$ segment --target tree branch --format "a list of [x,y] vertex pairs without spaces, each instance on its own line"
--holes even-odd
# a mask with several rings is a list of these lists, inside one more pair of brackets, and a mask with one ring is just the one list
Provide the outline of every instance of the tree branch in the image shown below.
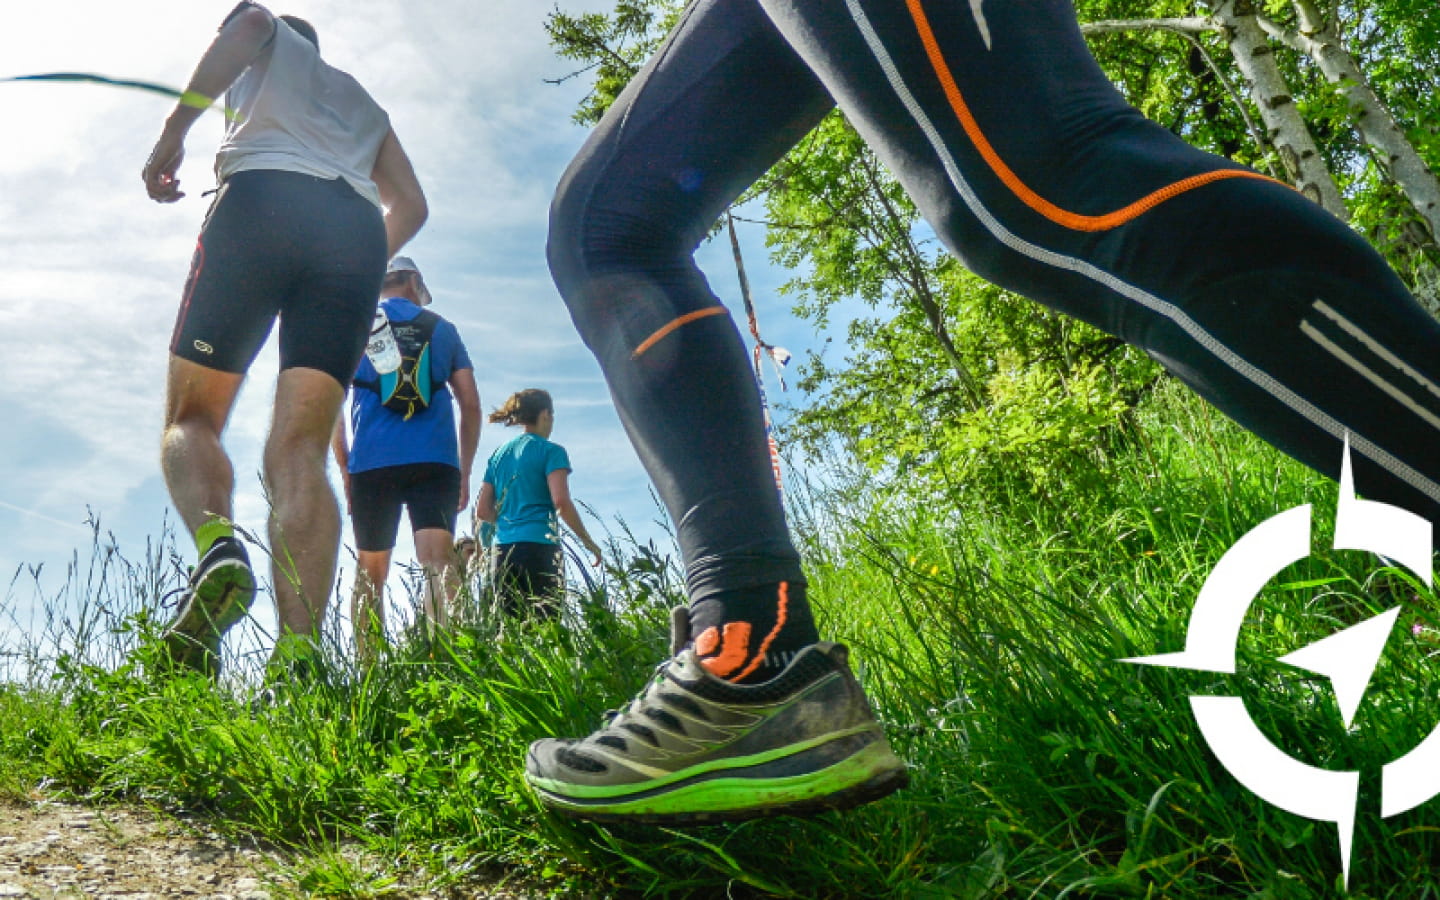
[[1218,26],[1207,17],[1186,17],[1182,18],[1157,18],[1104,20],[1080,24],[1083,35],[1090,35],[1134,31],[1152,31],[1163,30],[1186,34],[1194,34],[1219,31]]
[[934,336],[955,372],[960,384],[974,404],[981,395],[979,383],[962,360],[945,323],[943,311],[933,295],[922,259],[910,236],[910,230],[885,193],[873,163],[867,153],[867,173],[870,189],[878,199],[887,218],[897,234],[909,277],[893,269],[897,277],[908,282]]
[[543,83],[554,85],[559,85],[572,79],[592,71],[600,65],[600,61],[596,61],[580,69],[573,71],[566,75],[554,78],[542,78]]

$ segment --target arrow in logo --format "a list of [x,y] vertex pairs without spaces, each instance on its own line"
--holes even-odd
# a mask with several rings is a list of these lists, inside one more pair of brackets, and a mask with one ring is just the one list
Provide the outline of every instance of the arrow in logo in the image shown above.
[[1401,608],[1397,606],[1354,626],[1349,627],[1278,659],[1283,663],[1330,678],[1346,729],[1350,727]]

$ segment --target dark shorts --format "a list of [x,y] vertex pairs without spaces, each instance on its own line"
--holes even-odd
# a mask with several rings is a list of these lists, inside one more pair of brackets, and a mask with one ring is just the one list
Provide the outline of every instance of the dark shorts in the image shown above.
[[292,172],[257,170],[235,173],[220,189],[202,226],[171,343],[172,354],[211,369],[243,374],[254,360],[278,315],[281,370],[302,366],[324,371],[348,387],[364,351],[386,263],[387,244],[381,211],[341,179],[327,180]]
[[550,618],[558,615],[564,591],[563,571],[560,545],[535,542],[517,542],[497,545],[495,557],[495,582],[502,608],[507,614],[514,615],[528,613]]
[[402,506],[408,509],[412,530],[440,529],[453,534],[460,504],[460,471],[456,467],[438,463],[417,463],[375,469],[350,474],[352,517],[357,549],[365,551],[386,551],[394,548]]

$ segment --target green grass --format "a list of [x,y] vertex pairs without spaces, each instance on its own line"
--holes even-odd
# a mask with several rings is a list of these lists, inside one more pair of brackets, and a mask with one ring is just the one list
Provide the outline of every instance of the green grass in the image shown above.
[[[25,795],[37,786],[97,800],[134,800],[204,811],[223,826],[297,849],[296,890],[362,896],[385,894],[399,871],[426,871],[438,883],[507,877],[561,895],[867,897],[1337,897],[1341,872],[1334,826],[1282,813],[1241,788],[1208,751],[1187,708],[1191,693],[1239,694],[1274,743],[1310,765],[1363,770],[1351,896],[1414,898],[1440,895],[1434,803],[1388,821],[1378,818],[1378,768],[1415,744],[1438,722],[1434,598],[1357,553],[1319,552],[1277,576],[1251,609],[1234,676],[1143,668],[1114,660],[1181,649],[1194,596],[1226,548],[1262,520],[1297,503],[1315,503],[1317,525],[1329,527],[1336,488],[1271,451],[1175,389],[1153,395],[1134,434],[1097,454],[1093,476],[1043,497],[1015,491],[1005,506],[963,496],[947,507],[853,473],[789,495],[823,635],[850,643],[861,677],[914,781],[905,792],[847,814],[678,830],[578,824],[541,812],[520,777],[524,746],[540,736],[584,734],[639,689],[665,652],[666,609],[679,598],[677,575],[653,550],[617,543],[603,590],[586,597],[572,626],[477,623],[445,647],[402,646],[385,665],[363,678],[333,649],[329,678],[257,707],[243,678],[214,687],[197,679],[156,680],[146,664],[157,602],[176,577],[164,553],[152,549],[138,566],[101,551],[62,599],[82,614],[48,617],[0,690],[0,794]],[[1352,731],[1344,729],[1328,686],[1273,659],[1400,602],[1406,607]],[[342,840],[364,843],[373,866],[360,868],[333,852]]]

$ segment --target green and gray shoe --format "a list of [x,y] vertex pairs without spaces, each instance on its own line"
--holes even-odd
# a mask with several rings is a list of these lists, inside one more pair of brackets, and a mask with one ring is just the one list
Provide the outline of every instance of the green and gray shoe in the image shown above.
[[689,647],[657,668],[656,676],[626,710],[610,714],[606,725],[582,740],[541,740],[530,746],[526,764],[526,779],[543,804],[559,812],[586,819],[676,825],[740,820],[782,814],[799,815],[849,808],[887,795],[909,783],[907,769],[891,750],[848,663],[844,646],[824,641],[803,649],[780,675],[760,685],[735,685],[712,676]]
[[187,587],[181,598],[176,615],[161,637],[173,664],[215,677],[219,672],[221,643],[225,633],[246,615],[254,598],[255,580],[244,545],[237,539],[231,537],[218,539],[192,571]]

